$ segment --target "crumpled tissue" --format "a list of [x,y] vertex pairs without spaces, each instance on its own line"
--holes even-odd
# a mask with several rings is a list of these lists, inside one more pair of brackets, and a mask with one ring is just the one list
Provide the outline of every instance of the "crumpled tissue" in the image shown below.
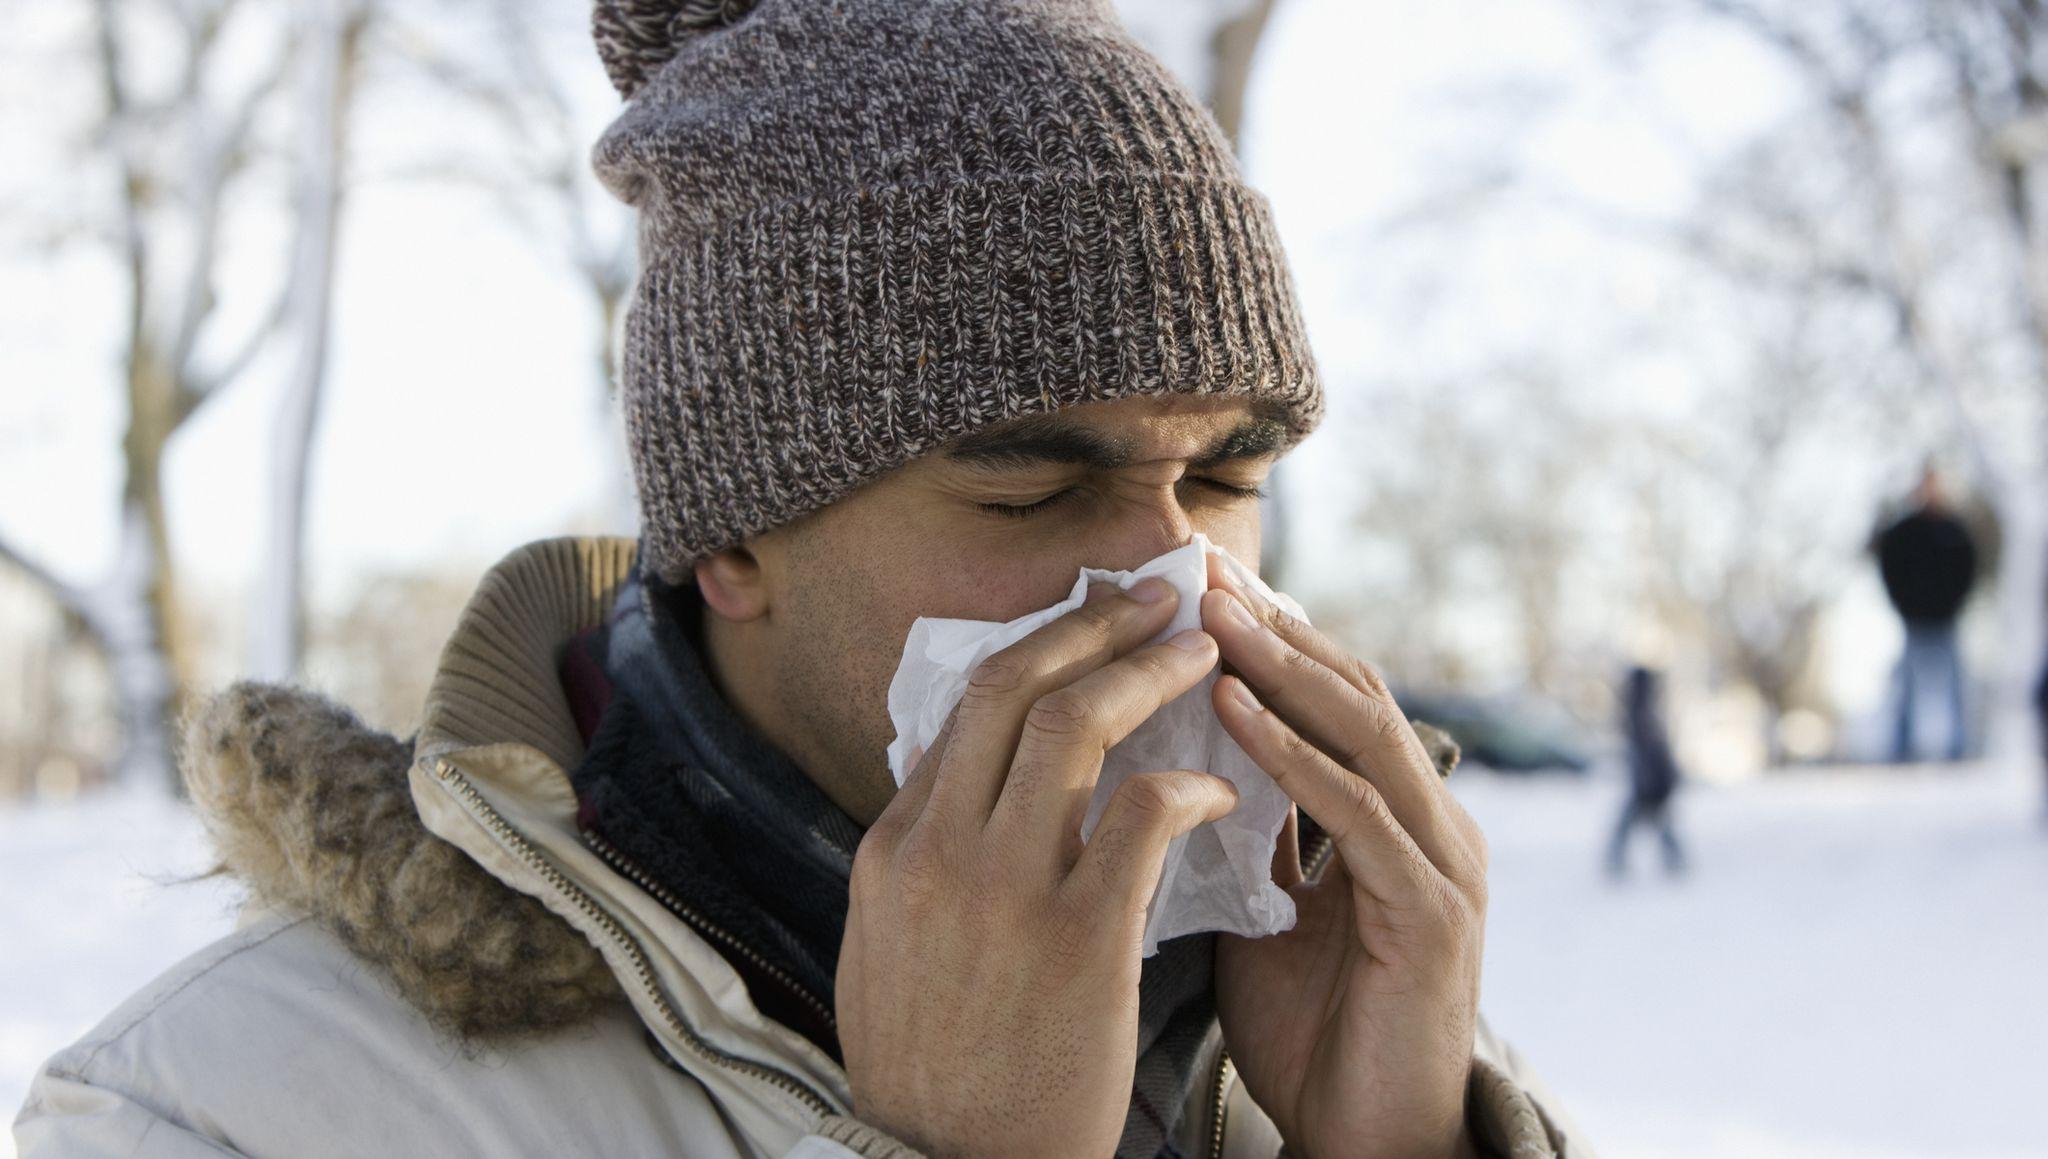
[[[1154,714],[1107,753],[1080,831],[1085,842],[1118,784],[1134,773],[1180,769],[1205,771],[1232,781],[1239,793],[1239,804],[1225,817],[1196,827],[1169,845],[1160,882],[1148,906],[1142,954],[1152,956],[1161,941],[1193,932],[1222,931],[1256,937],[1292,929],[1296,915],[1293,901],[1271,878],[1271,862],[1291,801],[1225,731],[1212,706],[1211,690],[1221,671],[1214,668],[1201,682]],[[1196,533],[1190,543],[1125,572],[1083,567],[1067,599],[1009,622],[924,617],[914,621],[889,691],[889,711],[897,735],[887,750],[890,768],[898,786],[908,777],[910,752],[928,748],[965,690],[970,675],[982,660],[1083,603],[1090,583],[1104,580],[1126,588],[1158,575],[1178,589],[1175,617],[1152,643],[1200,625],[1200,596],[1208,588],[1207,555],[1218,555],[1227,574],[1247,593],[1305,620],[1300,604],[1272,589],[1220,547]]]

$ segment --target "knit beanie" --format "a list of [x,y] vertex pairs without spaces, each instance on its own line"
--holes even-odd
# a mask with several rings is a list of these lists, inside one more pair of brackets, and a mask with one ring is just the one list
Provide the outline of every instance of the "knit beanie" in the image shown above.
[[625,315],[620,390],[649,564],[668,583],[683,583],[695,561],[804,515],[960,435],[1005,420],[1090,402],[1157,394],[1219,395],[1265,401],[1287,424],[1290,446],[1321,420],[1323,396],[1267,198],[1244,182],[1225,134],[1197,98],[1127,33],[1108,0],[596,0],[592,27],[600,56],[627,105],[592,148],[592,165],[607,189],[638,211],[639,276]]

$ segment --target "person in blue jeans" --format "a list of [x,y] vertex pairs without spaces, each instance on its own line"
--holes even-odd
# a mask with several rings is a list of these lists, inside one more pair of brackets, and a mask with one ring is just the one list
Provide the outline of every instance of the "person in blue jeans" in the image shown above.
[[1874,545],[1887,595],[1905,624],[1906,642],[1894,675],[1895,712],[1891,757],[1901,763],[1917,759],[1916,728],[1921,703],[1927,696],[1941,696],[1948,717],[1947,758],[1960,761],[1966,752],[1965,675],[1955,630],[1959,614],[1977,578],[1977,549],[1967,525],[1946,503],[1938,473],[1930,466],[1924,470],[1907,513],[1880,531]]

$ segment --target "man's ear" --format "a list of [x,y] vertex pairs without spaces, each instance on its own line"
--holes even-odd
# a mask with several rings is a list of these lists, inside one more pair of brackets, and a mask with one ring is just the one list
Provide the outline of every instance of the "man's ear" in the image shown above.
[[767,614],[770,604],[767,576],[761,560],[749,547],[742,545],[726,549],[695,563],[694,570],[697,586],[708,607],[721,618],[733,622],[745,622],[758,619]]

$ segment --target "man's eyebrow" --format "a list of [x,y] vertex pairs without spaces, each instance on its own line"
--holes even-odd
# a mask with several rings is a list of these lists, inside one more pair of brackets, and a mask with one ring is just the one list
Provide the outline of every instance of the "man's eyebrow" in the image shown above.
[[[960,437],[945,451],[949,460],[991,469],[1024,468],[1053,464],[1081,465],[1096,470],[1112,470],[1128,464],[1135,458],[1136,440],[1114,436],[1053,416],[1029,416]],[[1273,453],[1285,444],[1289,430],[1277,415],[1278,407],[1261,404],[1254,414],[1201,450],[1191,460],[1192,467],[1205,468],[1240,459],[1256,458]]]
[[1249,419],[1227,433],[1193,459],[1191,465],[1198,468],[1213,467],[1232,460],[1261,457],[1276,452],[1285,444],[1288,432],[1284,423],[1273,417],[1261,416]]
[[1100,470],[1119,468],[1131,461],[1135,450],[1134,440],[1110,436],[1070,422],[1036,415],[963,436],[947,449],[947,458],[970,465],[995,468],[1021,468],[1049,464],[1077,464]]

